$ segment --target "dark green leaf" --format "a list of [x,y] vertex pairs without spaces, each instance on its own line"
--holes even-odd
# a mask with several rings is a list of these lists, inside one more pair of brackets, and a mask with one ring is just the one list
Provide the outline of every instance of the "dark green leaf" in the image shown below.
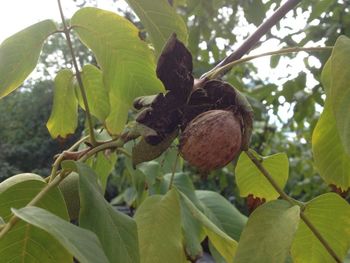
[[204,208],[203,212],[211,221],[232,238],[236,240],[239,240],[242,231],[247,221],[247,217],[240,213],[231,203],[218,193],[211,191],[200,190],[196,191],[196,195]]
[[232,262],[235,254],[237,246],[237,242],[231,238],[224,232],[221,230],[201,212],[190,200],[185,194],[181,194],[181,198],[188,208],[192,214],[192,216],[202,223],[206,234],[211,242],[215,248],[220,254],[227,262]]
[[133,147],[132,152],[132,158],[133,166],[135,166],[140,163],[153,160],[160,156],[166,149],[168,149],[171,144],[176,137],[178,133],[177,129],[176,131],[171,134],[157,145],[152,145],[146,142],[147,141],[143,138]]
[[63,165],[74,169],[79,175],[79,191],[81,207],[79,219],[79,225],[84,228],[88,229],[95,233],[99,238],[106,254],[110,262],[139,262],[137,230],[135,221],[126,215],[116,210],[105,200],[100,187],[97,182],[96,176],[93,170],[85,164],[77,162],[65,161]]
[[30,224],[42,229],[54,237],[64,247],[82,263],[107,263],[109,262],[103,251],[100,243],[95,234],[87,230],[78,227],[68,222],[41,208],[35,207],[26,207],[19,209],[12,209],[12,212],[17,216]]

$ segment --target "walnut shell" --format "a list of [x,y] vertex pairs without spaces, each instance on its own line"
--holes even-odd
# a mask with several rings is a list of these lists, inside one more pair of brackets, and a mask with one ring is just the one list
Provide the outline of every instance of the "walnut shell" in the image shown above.
[[199,115],[190,122],[186,127],[180,138],[180,151],[183,158],[203,172],[207,172],[224,166],[237,157],[241,150],[242,136],[242,128],[241,119],[234,115],[233,111],[219,110],[210,110]]

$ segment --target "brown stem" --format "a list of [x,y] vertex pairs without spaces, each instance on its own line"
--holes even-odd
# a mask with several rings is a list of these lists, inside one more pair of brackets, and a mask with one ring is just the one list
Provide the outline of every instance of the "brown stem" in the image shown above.
[[[241,58],[244,55],[259,41],[261,37],[265,35],[274,25],[292,9],[302,0],[288,0],[287,2],[278,9],[277,9],[275,13],[257,28],[257,29],[252,35],[248,37],[238,49],[223,60],[218,64],[211,70],[200,77],[204,78],[213,71],[231,62]],[[222,72],[218,77],[222,76],[227,73],[230,69],[225,70],[227,71]]]

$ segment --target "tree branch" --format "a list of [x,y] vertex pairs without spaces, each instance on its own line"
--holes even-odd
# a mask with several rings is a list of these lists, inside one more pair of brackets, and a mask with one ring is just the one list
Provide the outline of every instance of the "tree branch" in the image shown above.
[[264,53],[256,55],[249,56],[243,57],[245,58],[238,59],[220,67],[215,70],[212,70],[211,73],[206,76],[206,78],[210,79],[214,79],[224,74],[237,65],[254,59],[266,56],[270,56],[287,54],[297,52],[303,51],[308,52],[315,52],[332,51],[333,47],[334,46],[326,46],[324,47],[298,47],[286,48],[274,51]]
[[[226,65],[227,64],[239,59],[249,51],[260,39],[263,36],[283,17],[302,0],[288,0],[287,2],[278,9],[277,9],[275,13],[257,28],[257,29],[252,35],[248,37],[238,49],[223,60],[213,68],[213,69],[201,76],[201,79],[205,78],[215,70]],[[227,73],[231,69],[229,68],[222,72],[221,73],[220,77]]]

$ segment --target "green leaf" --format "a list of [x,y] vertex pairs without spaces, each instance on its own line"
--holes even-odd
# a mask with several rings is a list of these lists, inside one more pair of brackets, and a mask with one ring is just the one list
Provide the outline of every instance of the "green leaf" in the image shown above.
[[315,1],[315,3],[311,5],[312,11],[308,19],[308,22],[310,22],[315,19],[320,19],[320,15],[325,12],[327,12],[329,7],[334,3],[333,0],[317,0],[319,1]]
[[201,212],[190,200],[185,194],[181,194],[181,198],[191,212],[194,218],[195,218],[202,223],[206,234],[211,242],[215,248],[227,262],[232,262],[236,251],[237,246],[237,242],[227,235],[226,233],[221,230]]
[[260,0],[247,0],[243,2],[244,14],[246,18],[249,23],[252,23],[257,26],[260,25],[265,17],[265,4]]
[[72,71],[68,69],[64,69],[59,71],[55,79],[55,84],[53,104],[50,117],[46,125],[50,133],[53,138],[61,137],[64,138],[69,135],[74,133],[78,123],[78,104],[75,96],[74,87],[74,75]]
[[172,34],[172,33],[176,33],[178,39],[186,45],[188,36],[186,24],[178,14],[176,14],[175,8],[169,5],[168,0],[126,0],[136,14],[140,18],[141,22],[145,27],[150,36],[151,42],[153,43],[156,53],[156,55],[158,58],[164,46]]
[[321,80],[327,95],[323,111],[312,134],[312,148],[315,165],[320,175],[325,181],[326,183],[335,185],[345,191],[350,187],[350,156],[346,151],[343,145],[337,128],[336,121],[333,114],[331,106],[330,96],[332,80],[331,69],[331,59],[328,59],[322,71]]
[[[234,263],[255,263],[284,263],[286,259],[299,223],[299,214],[300,210],[299,206],[292,206],[287,202],[283,200],[276,200],[267,203],[257,208],[251,215],[248,220],[247,224],[242,233],[238,246]],[[310,249],[307,245],[305,248]]]
[[239,240],[242,231],[247,221],[247,217],[240,213],[231,203],[218,193],[211,191],[197,190],[195,193],[204,208],[204,214],[217,226],[232,238],[236,240]]
[[105,192],[107,184],[108,177],[114,169],[117,160],[117,156],[115,152],[109,153],[103,152],[99,152],[96,156],[96,157],[92,165],[92,169],[94,170],[101,184],[103,194]]
[[312,134],[312,150],[314,159],[314,163],[320,175],[325,181],[326,183],[335,185],[345,191],[350,187],[350,155],[346,153],[337,130],[336,122],[332,113],[332,110],[329,104],[329,100],[327,99],[322,113]]
[[173,189],[164,196],[154,195],[147,198],[136,211],[135,218],[138,228],[140,248],[140,258],[142,263],[164,262],[164,260],[169,263],[180,263],[186,261],[182,245],[181,222],[181,216],[179,198],[175,189]]
[[110,262],[126,262],[132,263],[140,261],[138,251],[138,241],[136,224],[134,220],[126,215],[114,209],[105,199],[97,182],[95,172],[85,164],[71,161],[66,161],[62,166],[73,168],[79,175],[79,191],[81,208],[79,218],[79,225],[84,228],[88,229],[95,233],[99,238],[106,254]]
[[57,30],[55,23],[51,20],[44,20],[29,27],[15,34],[4,41],[0,46],[0,98],[4,97],[21,85],[21,84],[28,76],[32,72],[36,65],[41,51],[42,46],[47,37]]
[[[83,83],[84,89],[85,90],[90,112],[96,117],[103,123],[107,117],[110,111],[108,91],[103,83],[103,76],[101,71],[96,67],[92,65],[88,64],[83,67],[81,75]],[[85,108],[81,94],[80,89],[78,85],[75,86],[76,90],[79,104],[85,111]]]
[[[196,195],[200,201],[203,213],[217,226],[228,235],[235,240],[239,240],[242,231],[246,223],[247,218],[238,211],[231,203],[218,193],[211,191],[198,190],[200,191],[196,191]],[[225,262],[224,258],[222,257],[211,243],[209,243],[209,247],[210,251],[216,262]]]
[[136,97],[154,94],[164,90],[161,82],[156,78],[154,57],[147,44],[138,37],[138,29],[128,20],[112,12],[102,10],[95,8],[88,7],[81,9],[75,13],[71,20],[71,24],[74,28],[82,42],[92,50],[102,71],[104,84],[109,93],[109,102],[111,109],[106,121],[106,126],[109,132],[113,134],[117,134],[121,132],[127,120],[127,113],[133,101]]
[[[0,257],[2,262],[33,262],[33,256],[37,261],[50,263],[57,262],[72,262],[72,257],[65,248],[61,246],[57,240],[44,231],[25,222],[20,220],[4,237],[0,239]],[[26,173],[16,175],[4,181],[0,185],[0,215],[7,223],[12,215],[11,208],[20,208],[26,206],[46,185],[45,179],[35,174]],[[58,189],[52,189],[37,205],[61,217],[65,220],[68,220],[68,215],[63,198]]]
[[205,237],[204,229],[201,222],[192,215],[191,211],[182,198],[180,201],[181,211],[181,216],[182,220],[181,220],[184,239],[184,242],[186,253],[189,256],[194,260],[195,259],[202,255],[203,251],[201,243]]
[[330,72],[331,74],[330,79],[329,98],[335,119],[340,138],[344,147],[344,150],[350,155],[350,117],[349,113],[350,105],[350,89],[349,85],[350,79],[350,66],[349,62],[350,58],[350,39],[344,36],[340,36],[337,40],[334,46],[331,57],[330,68]]
[[[182,226],[184,238],[184,242],[187,253],[193,260],[202,254],[202,248],[201,243],[205,236],[204,230],[202,226],[201,222],[192,215],[191,211],[182,198],[181,197],[180,201],[182,221]],[[194,186],[191,179],[188,174],[182,173],[184,172],[174,173],[173,184],[182,194],[186,195],[189,199],[198,209],[202,210],[203,207],[196,195]],[[166,174],[164,177],[164,180],[167,190],[170,182],[171,174]]]
[[[344,259],[350,247],[350,205],[343,199],[335,193],[328,193],[317,197],[306,204],[304,214],[315,227],[336,253],[340,259]],[[303,263],[329,263],[336,262],[330,255],[304,222],[300,222],[292,247],[291,251],[294,262]]]
[[154,161],[150,161],[150,162],[141,163],[138,167],[138,168],[145,176],[147,183],[148,187],[150,187],[156,183],[157,176],[158,177],[164,176],[163,175],[161,172],[161,166],[159,162]]
[[[251,194],[257,197],[266,199],[267,201],[275,199],[279,197],[278,193],[254,164],[250,159],[245,152],[242,152],[239,158],[236,169],[236,181],[240,192],[240,196],[245,197]],[[273,155],[265,157],[257,157],[262,159],[262,163],[266,170],[269,172],[280,188],[284,187],[288,179],[289,167],[287,155],[284,153],[278,153]]]
[[140,163],[153,160],[160,156],[164,151],[168,149],[171,144],[178,134],[178,130],[176,130],[157,145],[152,145],[146,142],[147,141],[143,138],[133,147],[132,152],[132,159],[133,165],[134,167]]
[[276,68],[279,63],[281,56],[279,55],[275,56],[271,56],[270,61],[270,67],[272,68]]
[[[103,251],[100,243],[96,235],[89,231],[78,227],[43,209],[36,207],[26,207],[21,209],[12,209],[12,212],[21,219],[45,231],[53,236],[57,240],[72,254],[82,263],[109,263]],[[46,249],[47,243],[42,246]],[[69,262],[68,260],[63,262]]]

